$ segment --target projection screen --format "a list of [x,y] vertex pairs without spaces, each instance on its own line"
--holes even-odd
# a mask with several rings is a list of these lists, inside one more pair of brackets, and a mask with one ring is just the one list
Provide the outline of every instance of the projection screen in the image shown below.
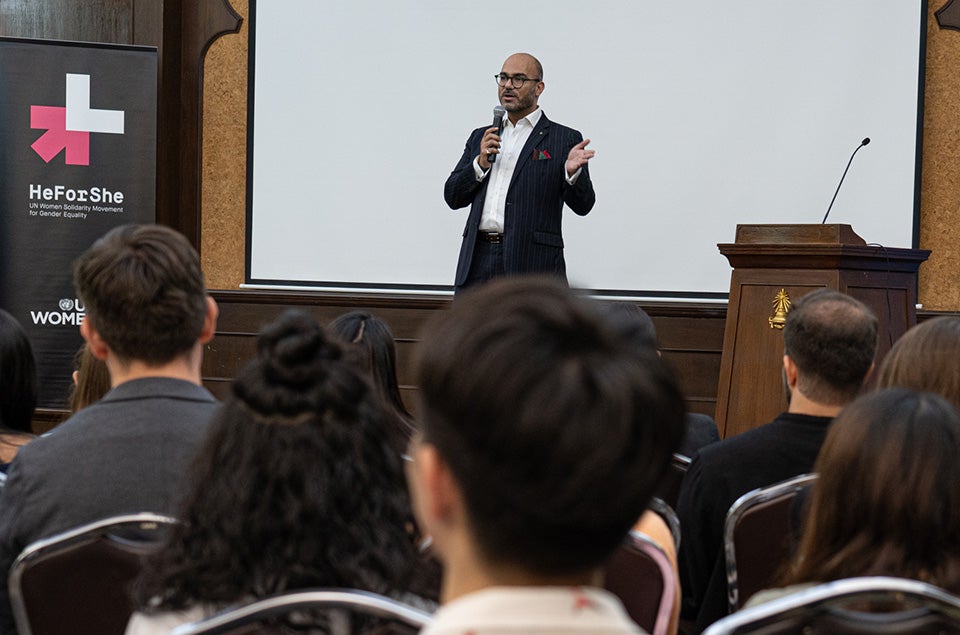
[[543,62],[545,89],[539,104],[551,119],[582,131],[597,153],[590,166],[598,203],[586,218],[564,210],[565,252],[571,286],[613,295],[723,299],[729,287],[730,267],[715,245],[733,241],[737,223],[820,223],[852,152],[865,136],[872,142],[858,152],[834,204],[829,222],[848,223],[868,242],[891,247],[916,247],[926,4],[921,0],[688,0],[684,2],[621,0],[519,0],[503,8],[460,0],[289,0],[251,3],[247,250],[247,286],[450,292],[467,209],[452,211],[443,202],[443,185],[473,128],[489,124],[496,99],[494,75],[510,52],[529,51]]

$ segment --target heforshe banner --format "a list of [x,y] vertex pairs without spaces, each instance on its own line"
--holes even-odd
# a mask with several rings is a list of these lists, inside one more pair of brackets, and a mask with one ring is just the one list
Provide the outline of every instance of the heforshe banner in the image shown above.
[[62,407],[69,392],[73,358],[82,342],[78,328],[85,310],[72,285],[72,261],[94,241],[116,225],[155,222],[157,55],[154,48],[0,38],[0,306],[19,320],[30,337],[37,361],[40,387],[39,407]]

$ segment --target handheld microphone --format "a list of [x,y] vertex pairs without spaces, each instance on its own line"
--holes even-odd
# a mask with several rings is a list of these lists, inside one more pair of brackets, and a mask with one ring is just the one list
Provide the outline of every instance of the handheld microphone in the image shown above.
[[[493,126],[497,127],[497,134],[499,135],[502,133],[504,116],[506,116],[506,112],[502,105],[497,105],[493,110]],[[496,154],[491,154],[488,160],[492,165],[496,160]]]
[[821,223],[825,224],[832,207],[849,168],[852,163],[853,158],[859,150],[861,148],[869,144],[871,140],[869,137],[865,137],[851,155],[847,165],[839,182],[836,190]]

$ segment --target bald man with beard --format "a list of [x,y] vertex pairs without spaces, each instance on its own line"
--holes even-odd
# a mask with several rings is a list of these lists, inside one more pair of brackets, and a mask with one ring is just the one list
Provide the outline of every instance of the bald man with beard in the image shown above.
[[455,279],[456,293],[499,276],[528,273],[551,274],[566,280],[561,224],[564,204],[581,217],[590,212],[596,200],[587,165],[595,151],[586,148],[590,141],[577,131],[549,120],[539,107],[538,100],[544,89],[542,64],[529,53],[517,53],[507,58],[496,77],[499,101],[506,113],[501,131],[496,126],[476,128],[469,136],[462,156],[446,182],[444,193],[447,204],[454,210],[469,207]]

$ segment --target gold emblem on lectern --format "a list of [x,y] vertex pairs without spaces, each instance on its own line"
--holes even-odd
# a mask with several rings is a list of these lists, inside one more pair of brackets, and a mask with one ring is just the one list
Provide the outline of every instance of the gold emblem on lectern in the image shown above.
[[790,298],[782,287],[775,297],[773,303],[774,315],[767,319],[771,329],[783,329],[786,321],[786,316],[789,311],[791,303]]

